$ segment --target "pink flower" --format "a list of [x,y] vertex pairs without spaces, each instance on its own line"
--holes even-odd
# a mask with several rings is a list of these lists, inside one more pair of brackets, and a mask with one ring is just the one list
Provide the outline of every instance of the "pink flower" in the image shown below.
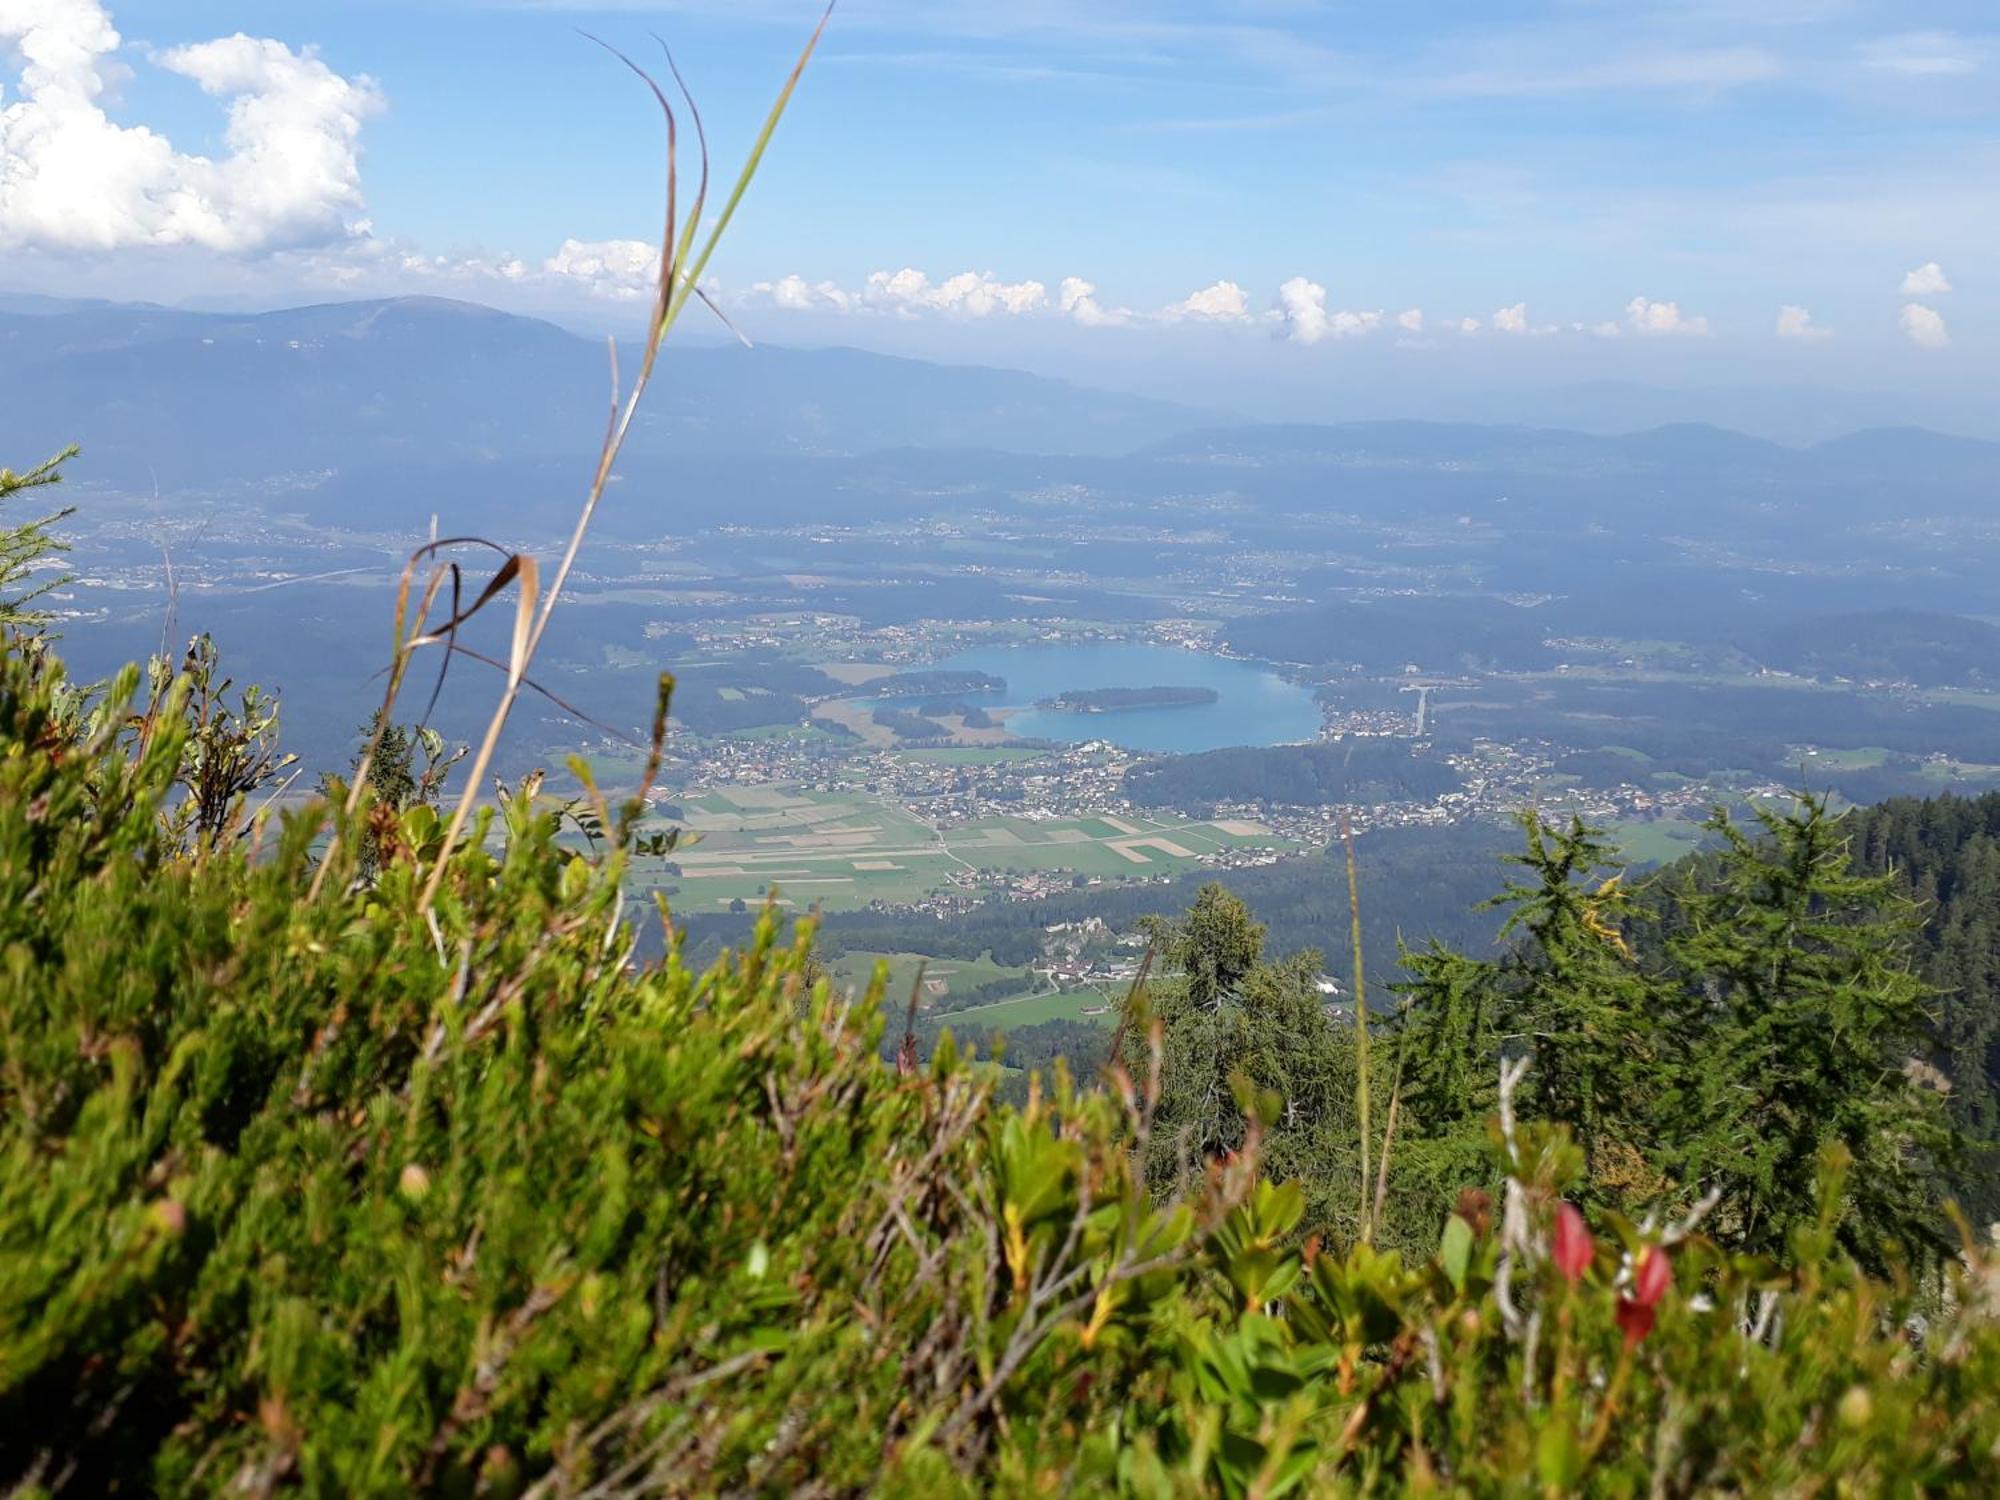
[[1595,1245],[1580,1212],[1568,1202],[1560,1202],[1557,1207],[1553,1238],[1553,1256],[1558,1269],[1572,1286],[1579,1281],[1594,1259]]
[[1658,1304],[1672,1284],[1672,1269],[1666,1250],[1661,1247],[1649,1245],[1642,1249],[1635,1268],[1633,1298],[1642,1305],[1651,1307]]
[[1618,1301],[1616,1316],[1628,1346],[1636,1344],[1650,1333],[1655,1323],[1655,1309],[1673,1283],[1672,1270],[1667,1252],[1659,1246],[1648,1245],[1642,1248],[1634,1268],[1632,1291]]

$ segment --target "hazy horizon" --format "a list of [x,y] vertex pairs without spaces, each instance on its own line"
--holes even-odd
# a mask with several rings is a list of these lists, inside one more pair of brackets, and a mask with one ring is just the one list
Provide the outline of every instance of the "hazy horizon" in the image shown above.
[[[714,276],[714,295],[750,338],[1017,367],[1185,400],[1220,385],[1250,414],[1298,418],[1343,398],[1380,410],[1478,410],[1481,393],[1605,382],[1684,390],[1812,387],[1880,400],[1887,418],[1971,432],[2000,382],[2000,293],[1982,274],[2000,220],[2000,121],[1990,12],[1964,1],[1578,6],[1544,0],[1426,9],[1237,0],[1141,7],[1105,0],[987,8],[877,0],[843,7]],[[654,30],[672,40],[723,158],[747,137],[819,9],[807,0],[662,5],[503,0],[253,6],[227,0],[5,0],[0,13],[0,238],[7,290],[234,308],[429,291],[628,334],[651,263],[663,143],[647,93],[578,30],[657,61]]]

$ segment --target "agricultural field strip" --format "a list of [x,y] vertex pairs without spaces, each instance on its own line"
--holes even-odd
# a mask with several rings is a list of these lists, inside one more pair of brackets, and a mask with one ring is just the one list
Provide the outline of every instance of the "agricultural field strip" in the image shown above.
[[[1146,850],[1173,858],[1193,858],[1230,847],[1225,830],[1205,831],[1214,825],[1147,821],[1146,827],[1135,827],[1129,819],[1082,818],[1078,822],[1099,821],[1122,831],[1097,836],[1074,826],[1052,824],[1040,839],[1030,839],[1011,828],[983,828],[976,824],[944,836],[941,841],[908,846],[885,845],[865,836],[882,832],[880,825],[831,829],[796,835],[758,834],[755,847],[697,847],[678,855],[678,861],[690,876],[703,869],[727,866],[733,874],[754,867],[761,873],[808,874],[797,866],[833,860],[853,866],[859,858],[876,861],[1015,850],[1074,851],[1090,847],[1105,848],[1136,864],[1150,863]],[[717,835],[740,830],[704,830],[711,844],[720,845]],[[768,867],[776,865],[793,866],[783,872]]]

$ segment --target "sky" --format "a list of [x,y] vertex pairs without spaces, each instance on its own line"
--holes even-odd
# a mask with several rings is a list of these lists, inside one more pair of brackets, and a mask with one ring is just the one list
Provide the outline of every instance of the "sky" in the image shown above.
[[[2000,7],[1987,0],[1065,0],[853,0],[840,6],[712,272],[716,299],[746,336],[781,343],[847,343],[963,361],[1063,368],[1176,389],[1580,380],[1883,387],[1913,399],[2000,387]],[[691,0],[663,5],[521,0],[0,0],[0,289],[231,307],[428,291],[615,329],[638,316],[662,202],[663,134],[651,96],[586,31],[657,69],[665,36],[703,109],[719,173],[731,174],[819,13],[812,0]]]

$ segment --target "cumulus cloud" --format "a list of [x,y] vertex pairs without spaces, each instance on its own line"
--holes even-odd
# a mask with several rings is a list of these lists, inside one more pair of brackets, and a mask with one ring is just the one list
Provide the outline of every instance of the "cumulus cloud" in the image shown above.
[[[810,281],[796,273],[753,284],[736,294],[737,300],[795,311],[815,311],[909,319],[932,315],[973,319],[1055,313],[1087,327],[1125,324],[1141,316],[1121,307],[1108,307],[1099,301],[1095,284],[1076,276],[1063,279],[1054,298],[1040,280],[1004,281],[990,272],[963,272],[938,282],[917,268],[873,271],[858,289],[849,290],[830,280]],[[649,246],[642,260],[637,242],[609,242],[619,253],[606,257],[603,246],[576,246],[585,253],[577,274],[621,284],[644,285],[654,266]],[[1232,321],[1247,319],[1246,298],[1239,287],[1225,281],[1197,293],[1154,316],[1162,322],[1189,319]]]
[[383,105],[372,81],[335,74],[309,48],[296,52],[279,41],[237,35],[168,50],[152,60],[227,103],[226,154],[218,158],[178,152],[168,138],[144,126],[123,126],[111,120],[100,102],[118,70],[119,34],[99,0],[0,0],[0,36],[23,60],[17,100],[0,107],[0,245],[62,251],[107,251],[139,246],[195,246],[234,255],[331,243],[352,235],[363,200],[357,154],[362,123]]
[[1918,346],[1928,349],[1944,348],[1950,341],[1948,331],[1943,317],[1931,307],[1911,302],[1902,309],[1900,325],[1905,335]]
[[[416,276],[467,282],[492,281],[515,283],[526,281],[532,275],[527,263],[518,258],[502,257],[427,255],[405,250],[390,250],[387,258],[395,269]],[[332,265],[353,265],[355,257],[343,256],[329,260]],[[379,243],[370,241],[369,248]]]
[[1373,331],[1381,322],[1382,314],[1378,311],[1328,310],[1326,287],[1298,275],[1281,284],[1277,294],[1277,312],[1289,340],[1304,344],[1312,344],[1323,340],[1361,337]]
[[1808,341],[1825,339],[1831,336],[1831,330],[1814,324],[1811,313],[1804,307],[1788,304],[1780,307],[1775,328],[1776,336],[1782,339]]
[[1095,284],[1083,278],[1072,276],[1064,278],[1059,287],[1058,309],[1062,314],[1087,327],[1114,326],[1127,322],[1131,316],[1125,308],[1105,308],[1097,298]]
[[1037,281],[1001,282],[989,272],[962,272],[934,285],[925,273],[909,267],[896,272],[876,271],[869,276],[861,299],[869,305],[908,316],[927,309],[977,319],[995,314],[1016,315],[1044,308],[1048,300],[1045,286]]
[[1507,307],[1497,309],[1492,316],[1491,322],[1495,331],[1511,335],[1540,337],[1555,334],[1560,331],[1558,325],[1551,323],[1535,324],[1530,321],[1527,304],[1522,301]]
[[549,275],[579,285],[593,295],[622,300],[635,300],[653,295],[660,271],[657,247],[645,241],[627,239],[584,241],[567,238],[555,253],[544,262],[543,271]]
[[800,311],[822,309],[844,312],[852,310],[856,304],[856,297],[827,279],[811,284],[795,273],[777,279],[753,284],[749,291],[752,297],[763,297],[779,308]]
[[1903,279],[1899,289],[1903,295],[1914,297],[1940,295],[1952,292],[1952,286],[1938,262],[1932,260],[1908,272]]
[[1218,322],[1245,322],[1250,320],[1249,298],[1244,289],[1233,281],[1221,280],[1161,310],[1160,317],[1167,321],[1190,319]]
[[1399,327],[1411,334],[1420,334],[1424,327],[1424,312],[1418,308],[1410,308],[1396,315],[1396,321]]
[[1479,319],[1471,317],[1463,317],[1454,325],[1462,335],[1469,336],[1476,334],[1480,331],[1482,325]]
[[1648,335],[1680,335],[1703,336],[1710,332],[1706,316],[1684,316],[1676,302],[1658,302],[1640,296],[1632,298],[1626,309],[1628,323],[1635,332]]

